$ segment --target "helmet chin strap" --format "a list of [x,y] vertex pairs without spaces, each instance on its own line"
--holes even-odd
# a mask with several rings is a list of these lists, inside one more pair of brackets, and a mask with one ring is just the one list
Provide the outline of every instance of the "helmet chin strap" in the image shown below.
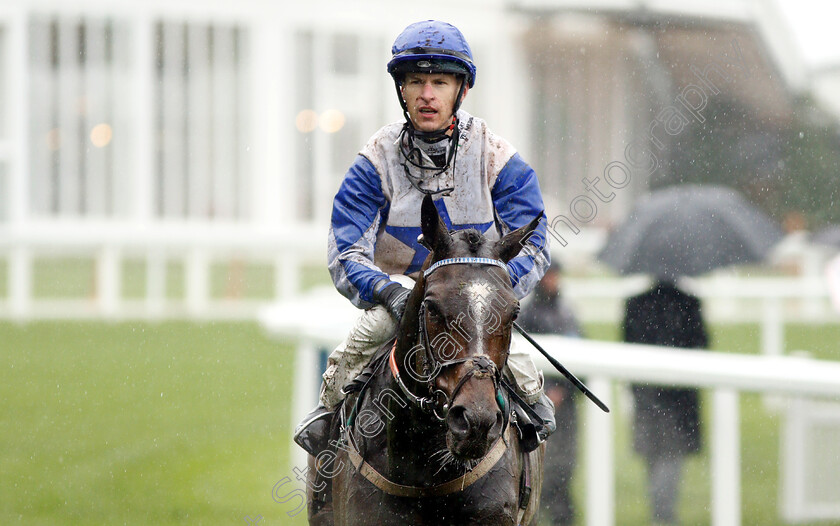
[[[407,104],[402,95],[399,83],[395,82],[396,89],[406,122],[403,126],[398,142],[404,159],[403,166],[407,177],[415,189],[427,195],[434,195],[451,191],[455,188],[450,187],[434,190],[424,189],[420,185],[423,181],[427,181],[440,175],[452,166],[456,157],[459,141],[457,112],[460,107],[463,98],[465,77],[462,77],[457,97],[453,105],[452,120],[447,127],[429,132],[422,131],[415,128],[407,108]],[[417,139],[430,144],[446,139],[450,141],[445,162],[442,167],[434,166],[427,166],[422,163],[422,155],[419,148],[414,144]],[[424,172],[437,170],[427,178],[420,176],[415,176],[410,173],[409,166],[410,165]],[[416,156],[417,160],[412,159]]]

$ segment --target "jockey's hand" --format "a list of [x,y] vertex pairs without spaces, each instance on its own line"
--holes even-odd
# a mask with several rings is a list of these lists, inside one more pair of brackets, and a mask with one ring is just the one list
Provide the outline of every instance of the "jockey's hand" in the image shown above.
[[377,302],[385,307],[398,322],[404,313],[409,295],[411,290],[397,283],[391,283],[379,291],[375,298]]

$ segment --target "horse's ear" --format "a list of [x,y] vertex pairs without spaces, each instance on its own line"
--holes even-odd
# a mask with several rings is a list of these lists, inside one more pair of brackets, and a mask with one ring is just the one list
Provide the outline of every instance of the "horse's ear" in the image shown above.
[[423,200],[421,210],[421,228],[423,236],[423,244],[439,257],[446,251],[450,244],[450,237],[445,224],[440,217],[436,207],[431,196],[426,195]]
[[511,232],[506,235],[496,243],[496,249],[499,259],[506,263],[517,256],[527,239],[534,231],[538,227],[543,214],[538,214],[530,223]]

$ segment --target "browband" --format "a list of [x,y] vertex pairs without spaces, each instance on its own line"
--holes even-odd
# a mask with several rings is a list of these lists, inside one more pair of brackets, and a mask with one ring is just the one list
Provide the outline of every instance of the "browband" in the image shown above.
[[507,265],[503,262],[496,259],[477,257],[458,257],[454,258],[450,258],[441,260],[435,263],[424,272],[424,278],[428,277],[433,271],[442,266],[454,264],[483,264],[496,266],[504,269],[507,273]]

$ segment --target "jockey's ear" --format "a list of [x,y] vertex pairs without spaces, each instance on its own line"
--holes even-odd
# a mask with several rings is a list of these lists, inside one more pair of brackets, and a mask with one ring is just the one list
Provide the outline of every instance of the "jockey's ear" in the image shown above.
[[506,235],[496,243],[495,249],[499,259],[506,263],[518,255],[521,249],[527,241],[529,237],[539,225],[543,214],[538,214],[530,223],[511,232]]
[[423,238],[423,244],[433,252],[436,258],[441,258],[446,253],[451,241],[448,231],[445,224],[440,217],[436,207],[431,196],[427,195],[423,200],[421,210],[421,227]]

